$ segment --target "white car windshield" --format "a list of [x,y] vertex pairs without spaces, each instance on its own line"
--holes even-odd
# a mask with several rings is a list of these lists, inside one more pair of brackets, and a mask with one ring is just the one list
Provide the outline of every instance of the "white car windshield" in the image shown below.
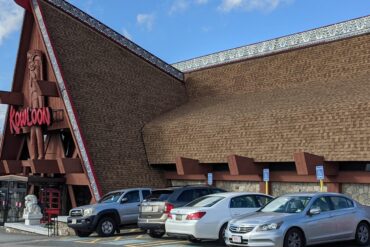
[[197,199],[191,202],[184,206],[189,207],[211,207],[226,197],[218,196],[206,196]]
[[108,203],[117,202],[120,197],[121,197],[122,193],[123,192],[117,192],[113,193],[110,193],[102,197],[102,199],[98,202],[101,203]]
[[283,196],[277,198],[269,203],[264,208],[259,211],[264,212],[268,212],[287,213],[298,213],[303,212],[312,197],[304,196]]

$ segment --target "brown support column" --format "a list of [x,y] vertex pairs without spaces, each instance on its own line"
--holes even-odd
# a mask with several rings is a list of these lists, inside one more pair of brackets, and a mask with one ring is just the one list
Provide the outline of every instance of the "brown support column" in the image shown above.
[[230,174],[231,175],[240,175],[257,174],[261,174],[262,172],[262,167],[255,164],[253,159],[251,158],[235,155],[230,155],[227,157]]
[[6,175],[7,174],[21,174],[23,172],[22,161],[20,160],[3,160],[3,163]]
[[316,166],[320,164],[324,166],[324,171],[325,175],[332,176],[336,176],[338,173],[338,165],[334,162],[327,162],[325,161],[323,156],[320,156],[304,152],[299,152],[294,154],[294,159],[296,167],[297,173],[299,175],[315,175],[316,173]]
[[211,171],[211,168],[209,167],[204,167],[199,164],[199,160],[192,159],[188,158],[181,157],[177,157],[176,160],[176,164],[177,174],[180,175],[200,174],[205,174]]
[[0,161],[0,174],[5,174],[6,173],[5,168],[3,162],[4,161]]
[[73,190],[73,186],[71,185],[67,185],[69,197],[70,197],[71,203],[72,208],[78,207],[77,206],[75,198],[75,195]]
[[[266,183],[262,181],[263,182],[259,182],[260,193],[264,193],[265,195],[266,191]],[[268,185],[268,189],[269,195],[273,195],[272,194],[271,188],[272,190],[271,182],[269,182]]]
[[340,193],[342,192],[342,188],[341,183],[327,183],[327,191],[330,192]]
[[30,185],[30,187],[28,191],[28,194],[33,194],[34,192],[34,185]]

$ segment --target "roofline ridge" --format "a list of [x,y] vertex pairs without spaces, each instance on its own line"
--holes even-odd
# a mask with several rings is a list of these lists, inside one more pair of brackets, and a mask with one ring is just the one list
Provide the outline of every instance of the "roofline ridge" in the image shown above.
[[68,2],[64,0],[44,0],[59,9],[80,21],[96,31],[102,34],[116,43],[130,51],[147,62],[179,80],[183,82],[184,78],[183,72],[179,70],[153,54],[138,45],[121,34],[111,28],[90,15]]
[[242,60],[252,58],[263,56],[279,52],[300,48],[307,47],[312,45],[334,41],[369,33],[370,33],[370,15],[365,16],[336,23],[316,28],[271,39],[250,44],[217,52],[178,62],[171,65],[183,72],[188,72]]

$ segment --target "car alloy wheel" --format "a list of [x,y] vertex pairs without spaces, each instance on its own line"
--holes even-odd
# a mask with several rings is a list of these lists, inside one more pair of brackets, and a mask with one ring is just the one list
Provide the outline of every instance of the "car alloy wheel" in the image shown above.
[[359,245],[366,245],[370,242],[369,237],[369,226],[365,223],[363,222],[359,224],[356,231],[356,240]]
[[287,232],[287,233],[284,240],[284,247],[303,247],[305,246],[305,242],[302,234],[300,230],[296,229],[292,229]]
[[113,231],[113,226],[112,222],[108,221],[104,221],[102,224],[102,231],[103,233],[108,235],[109,234]]

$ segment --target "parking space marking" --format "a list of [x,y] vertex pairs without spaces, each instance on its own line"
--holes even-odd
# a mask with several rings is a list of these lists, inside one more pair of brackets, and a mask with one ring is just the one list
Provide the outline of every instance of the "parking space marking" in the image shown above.
[[165,246],[169,245],[178,244],[186,242],[187,241],[181,240],[168,240],[164,241],[148,242],[142,243],[127,245],[124,246],[128,247],[141,247],[158,246]]
[[84,240],[86,241],[76,241],[74,242],[82,243],[91,244],[95,244],[101,240],[101,238],[99,238],[89,241]]
[[113,240],[116,241],[117,241],[121,239],[123,237],[117,237]]
[[142,235],[139,235],[135,238],[138,239],[142,238],[146,236],[145,234],[140,234]]

